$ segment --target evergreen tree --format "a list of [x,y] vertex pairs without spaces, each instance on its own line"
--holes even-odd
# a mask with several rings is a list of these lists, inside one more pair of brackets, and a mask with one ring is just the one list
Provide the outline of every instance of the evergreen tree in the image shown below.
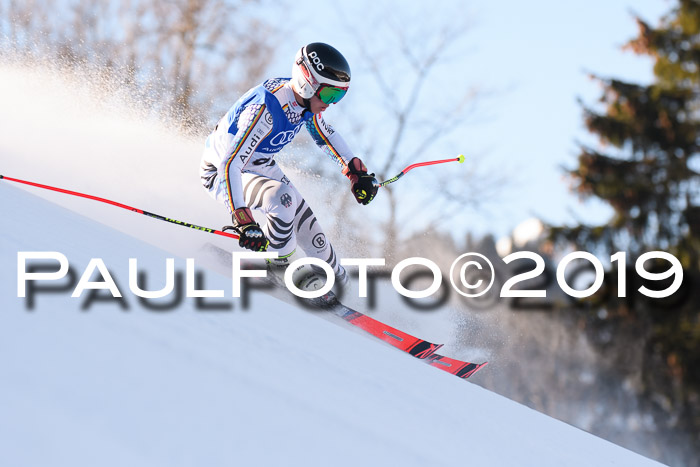
[[612,251],[623,250],[636,254],[653,249],[662,249],[674,253],[687,268],[699,269],[700,235],[700,81],[700,2],[696,0],[679,0],[679,5],[663,18],[659,27],[653,28],[638,18],[639,36],[625,46],[637,53],[651,56],[655,61],[654,72],[656,80],[649,86],[598,77],[604,89],[600,100],[604,107],[604,114],[584,106],[586,127],[608,147],[605,153],[583,146],[578,159],[578,167],[570,172],[576,190],[584,196],[594,196],[608,203],[614,210],[614,216],[607,224],[598,226],[581,226],[571,229],[555,229],[555,233],[586,247],[605,245]]
[[[648,367],[642,368],[641,389],[665,416],[663,423],[694,434],[696,446],[700,446],[700,314],[696,291],[700,268],[700,0],[678,0],[656,28],[638,18],[639,35],[624,46],[638,54],[651,57],[654,62],[654,79],[650,86],[594,76],[602,84],[603,90],[598,110],[583,104],[585,125],[601,141],[601,150],[581,145],[577,168],[569,171],[574,189],[584,197],[595,197],[610,205],[615,212],[607,224],[593,226],[557,227],[550,230],[553,239],[571,242],[581,249],[611,253],[627,250],[631,263],[643,252],[659,249],[674,254],[685,267],[685,290],[692,289],[691,300],[675,301],[671,307],[659,311],[658,303],[640,301],[610,304],[604,313],[594,313],[585,317],[593,329],[604,329],[626,341],[619,346],[629,348],[642,341]],[[644,331],[624,337],[631,324]]]

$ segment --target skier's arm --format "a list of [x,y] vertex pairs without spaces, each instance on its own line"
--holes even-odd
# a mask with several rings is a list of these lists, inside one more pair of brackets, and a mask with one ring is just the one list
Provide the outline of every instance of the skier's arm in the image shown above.
[[365,205],[370,203],[373,199],[377,192],[376,181],[373,174],[368,174],[368,171],[364,164],[359,158],[354,156],[344,140],[330,125],[325,122],[320,114],[315,114],[312,119],[308,120],[306,124],[307,129],[316,143],[328,156],[342,167],[342,173],[351,181],[351,190],[358,203]]
[[272,132],[272,118],[264,104],[249,105],[240,115],[237,121],[230,124],[227,134],[227,156],[222,162],[218,169],[220,178],[225,183],[226,193],[225,203],[231,214],[237,209],[245,207],[244,197],[241,178],[241,173],[249,162],[258,144]]
[[306,121],[306,127],[312,138],[319,147],[325,153],[344,170],[347,168],[349,162],[354,156],[347,144],[340,134],[335,131],[332,126],[325,122],[320,114],[315,114],[312,119]]

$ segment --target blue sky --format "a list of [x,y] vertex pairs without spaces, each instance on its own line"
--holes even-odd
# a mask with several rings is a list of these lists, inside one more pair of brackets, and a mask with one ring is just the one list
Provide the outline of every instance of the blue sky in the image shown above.
[[[620,50],[622,45],[637,34],[632,11],[654,25],[673,4],[666,0],[605,0],[472,2],[449,0],[430,3],[413,0],[397,2],[373,2],[365,0],[344,4],[298,0],[294,2],[263,2],[249,7],[277,28],[278,54],[269,67],[270,76],[289,76],[294,55],[301,45],[315,41],[329,42],[345,54],[353,69],[353,85],[345,101],[325,114],[360,157],[364,146],[374,144],[367,135],[352,133],[353,124],[344,114],[365,115],[373,126],[372,111],[379,115],[377,93],[367,69],[363,69],[362,51],[347,24],[356,26],[358,34],[379,37],[393,25],[413,38],[412,46],[420,48],[422,31],[429,35],[431,25],[450,25],[465,21],[468,25],[466,33],[450,52],[450,60],[439,68],[421,104],[419,118],[442,119],[442,99],[471,86],[486,92],[488,97],[478,99],[476,108],[461,125],[458,132],[427,152],[420,160],[441,159],[463,153],[485,173],[502,174],[508,179],[499,190],[499,196],[480,211],[465,208],[463,215],[448,219],[458,238],[468,231],[479,234],[490,232],[502,236],[533,215],[553,223],[570,223],[577,219],[603,223],[610,215],[609,208],[593,200],[582,202],[568,190],[561,166],[574,167],[578,141],[597,144],[584,128],[578,98],[591,106],[599,96],[599,86],[588,78],[588,72],[647,84],[652,78],[650,59]],[[421,190],[418,170],[401,181],[402,202],[410,207],[431,195]],[[387,70],[400,85],[401,69],[392,70],[391,44],[375,42],[370,45],[388,53]],[[383,198],[377,197],[375,215],[381,216]],[[416,140],[429,129],[411,128]],[[371,171],[379,163],[371,157],[364,159]],[[220,96],[226,106],[232,104],[237,96]],[[454,168],[456,175],[466,167]],[[402,87],[398,93],[408,94]]]
[[[551,0],[525,2],[509,0],[505,2],[441,2],[428,11],[423,3],[414,1],[395,3],[409,19],[415,10],[422,23],[444,20],[445,14],[460,19],[467,18],[470,26],[459,55],[441,69],[445,79],[438,84],[438,89],[448,89],[452,86],[473,85],[489,91],[489,97],[480,101],[476,112],[469,116],[469,121],[443,153],[427,154],[426,159],[463,154],[478,159],[481,166],[495,172],[506,172],[508,180],[497,201],[484,211],[466,213],[459,227],[480,234],[492,232],[498,237],[506,234],[519,223],[535,215],[555,223],[566,223],[578,219],[594,222],[604,222],[611,214],[607,207],[594,201],[582,202],[568,190],[561,166],[573,167],[577,153],[577,142],[597,143],[584,128],[578,98],[593,105],[601,92],[599,86],[588,78],[588,72],[645,83],[652,80],[651,60],[621,50],[621,46],[637,34],[633,11],[654,26],[672,5],[664,0],[618,1],[593,0],[560,2]],[[293,56],[299,44],[315,41],[329,42],[344,52],[351,64],[360,62],[352,36],[342,25],[343,21],[314,8],[315,2],[294,2],[297,8],[288,14],[289,39],[281,44],[278,56],[284,71],[289,67],[287,55]],[[348,22],[364,27],[383,27],[368,20],[373,15],[366,3],[364,7],[342,7]],[[362,69],[353,72],[353,106],[363,106],[361,95],[371,93],[363,87]],[[345,128],[340,127],[341,134],[355,147],[361,146]],[[341,108],[328,111],[330,121],[336,121]],[[424,25],[405,21],[406,30]],[[440,108],[435,108],[435,118],[439,118]],[[389,11],[386,2],[379,7]]]
[[[344,114],[370,112],[378,107],[369,72],[363,68],[355,33],[381,39],[383,30],[389,31],[391,23],[414,37],[416,48],[421,46],[420,31],[430,31],[430,23],[451,25],[460,20],[468,24],[466,33],[450,53],[448,62],[440,67],[432,90],[443,96],[463,87],[476,87],[486,92],[455,135],[432,149],[423,160],[451,157],[463,153],[476,162],[482,171],[506,175],[507,182],[499,190],[499,196],[480,210],[465,209],[464,215],[450,220],[459,239],[464,233],[506,235],[518,224],[534,216],[553,223],[572,223],[577,219],[589,222],[605,222],[611,213],[608,207],[594,200],[583,202],[570,192],[561,167],[575,167],[578,141],[596,146],[597,142],[584,128],[579,98],[593,106],[600,95],[600,86],[588,78],[589,73],[644,83],[652,81],[652,60],[621,50],[621,46],[638,34],[633,12],[654,26],[673,4],[665,0],[613,1],[600,0],[547,1],[463,2],[447,0],[431,5],[417,1],[348,4],[332,7],[324,3],[302,0],[289,4],[293,8],[264,7],[263,14],[274,24],[280,24],[282,33],[277,55],[278,67],[270,66],[271,74],[288,75],[292,58],[302,44],[318,41],[330,43],[342,51],[353,68],[353,87],[344,102],[326,112],[326,118],[333,123],[357,153],[366,142],[361,135],[353,134]],[[429,118],[440,118],[440,99],[426,99],[419,108]],[[391,45],[376,40],[369,45],[391,53]],[[417,191],[408,189],[406,203],[412,203]],[[413,174],[402,180],[401,184],[417,183]],[[366,163],[372,169],[372,159]]]
[[[584,128],[578,97],[588,104],[594,104],[600,93],[599,85],[587,78],[588,72],[640,82],[648,82],[652,79],[651,60],[621,50],[620,46],[636,34],[636,24],[630,14],[630,2],[595,1],[557,2],[537,2],[509,2],[509,15],[500,17],[494,3],[483,7],[480,14],[482,21],[477,34],[485,45],[477,51],[475,61],[488,64],[482,77],[488,81],[513,86],[512,90],[499,99],[499,113],[494,120],[484,125],[474,141],[476,147],[491,148],[488,157],[519,168],[520,187],[503,208],[508,214],[496,222],[500,229],[534,214],[556,222],[568,222],[573,218],[570,212],[583,219],[594,221],[605,221],[611,211],[593,201],[582,203],[568,191],[567,184],[562,178],[561,165],[573,166],[577,153],[576,141],[596,142]],[[657,24],[658,18],[668,10],[669,3],[665,1],[635,1],[634,11],[652,24]]]

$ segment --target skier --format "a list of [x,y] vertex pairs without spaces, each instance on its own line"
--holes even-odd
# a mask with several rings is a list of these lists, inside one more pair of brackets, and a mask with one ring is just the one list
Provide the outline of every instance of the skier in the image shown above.
[[[274,159],[274,155],[290,142],[304,125],[317,145],[342,168],[342,173],[350,180],[352,193],[359,204],[370,204],[377,192],[376,180],[359,158],[355,157],[342,137],[323,119],[322,112],[342,99],[347,92],[351,80],[350,68],[344,57],[335,48],[323,43],[311,43],[301,48],[296,55],[291,78],[268,79],[242,96],[221,119],[206,141],[200,169],[201,180],[209,195],[225,205],[232,215],[234,229],[240,237],[238,245],[249,250],[278,252],[279,257],[269,261],[269,267],[282,271],[292,260],[298,245],[308,256],[320,258],[331,266],[340,284],[347,283],[347,275],[325,235],[311,208]],[[254,219],[250,209],[257,209],[265,214],[267,221],[262,228]]]

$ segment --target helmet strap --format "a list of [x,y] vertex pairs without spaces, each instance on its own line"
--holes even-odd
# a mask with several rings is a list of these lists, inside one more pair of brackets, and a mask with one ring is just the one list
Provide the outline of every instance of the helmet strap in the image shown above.
[[310,99],[302,98],[303,103],[303,107],[310,112],[311,110],[311,106]]

